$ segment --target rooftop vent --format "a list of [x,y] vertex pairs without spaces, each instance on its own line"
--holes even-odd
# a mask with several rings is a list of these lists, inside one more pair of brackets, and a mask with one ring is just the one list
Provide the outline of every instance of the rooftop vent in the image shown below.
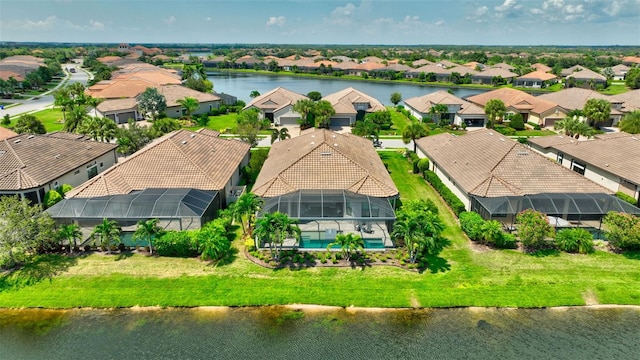
[[324,156],[329,156],[333,154],[330,152],[322,152],[321,155]]
[[339,145],[336,143],[334,143],[334,147],[337,147]]
[[312,141],[311,144],[312,145],[314,145],[316,143]]
[[60,154],[56,154],[54,157],[55,159],[59,159],[60,158]]
[[630,138],[637,141],[639,139],[636,137],[632,137]]
[[505,141],[504,138],[500,138],[499,140],[504,142]]
[[187,143],[187,142],[188,141],[184,140],[181,142],[183,145]]
[[36,136],[34,135],[30,135],[26,138],[31,139],[32,139]]
[[493,133],[492,132],[488,132],[489,135],[493,135]]
[[521,151],[517,153],[517,155],[522,156],[529,155],[529,152],[525,151]]
[[21,142],[21,139],[17,139],[13,142],[16,144]]
[[6,151],[4,150],[0,150],[0,155],[2,155],[6,154]]
[[195,134],[191,134],[190,137],[193,138],[197,135]]

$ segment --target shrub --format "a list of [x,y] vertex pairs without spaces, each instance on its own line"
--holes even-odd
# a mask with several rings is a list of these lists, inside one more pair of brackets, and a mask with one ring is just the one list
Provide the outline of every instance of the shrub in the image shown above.
[[572,228],[570,229],[564,229],[557,232],[555,239],[555,243],[559,250],[573,253],[577,252],[583,254],[593,252],[593,235],[588,231],[581,228]]
[[633,197],[622,192],[617,192],[615,195],[620,199],[629,203],[635,206],[639,205],[638,204],[638,200]]
[[517,114],[512,115],[509,125],[512,128],[516,130],[524,130],[524,121],[522,115],[519,113],[515,113]]
[[418,160],[417,166],[418,168],[421,173],[425,173],[423,172],[429,170],[429,159],[426,158],[422,158]]
[[464,211],[459,214],[460,225],[462,229],[467,235],[470,239],[476,241],[481,239],[482,235],[482,227],[485,222],[481,215],[475,212],[470,212]]
[[72,186],[68,184],[62,184],[56,188],[56,191],[63,197],[69,191],[73,189],[73,186]]
[[45,195],[43,201],[46,208],[50,207],[54,205],[58,202],[62,200],[64,198],[55,190],[49,190]]
[[517,214],[516,219],[518,225],[518,234],[523,245],[534,249],[543,247],[545,238],[549,237],[553,237],[555,232],[553,227],[549,224],[545,215],[532,209],[527,209]]
[[603,221],[606,231],[606,238],[612,247],[623,250],[640,250],[640,218],[630,214],[610,212],[604,217]]
[[513,136],[516,134],[516,130],[510,127],[496,127],[496,131],[497,131],[506,136]]
[[423,173],[425,178],[435,189],[442,197],[452,209],[455,215],[458,216],[461,212],[465,211],[465,206],[462,202],[439,178],[434,172],[430,171],[426,171]]
[[495,243],[496,247],[504,249],[512,249],[516,248],[517,241],[515,235],[513,234],[502,232],[501,236],[498,236],[495,241]]
[[160,256],[179,257],[192,257],[197,255],[197,251],[193,247],[191,233],[186,231],[167,231],[161,236],[155,239],[155,247],[157,252]]
[[412,162],[412,170],[414,174],[416,174],[420,173],[420,170],[418,165],[420,160],[421,159],[413,159]]

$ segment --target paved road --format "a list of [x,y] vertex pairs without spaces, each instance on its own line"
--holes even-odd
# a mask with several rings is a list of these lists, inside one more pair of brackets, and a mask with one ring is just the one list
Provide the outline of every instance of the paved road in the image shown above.
[[[15,100],[11,102],[20,104],[0,110],[0,117],[4,117],[7,113],[12,117],[25,113],[37,112],[53,105],[54,99],[51,93],[63,84],[62,81],[57,87],[44,94],[27,99]],[[66,85],[77,82],[83,83],[85,86],[92,75],[85,71],[77,67],[77,72],[73,73],[65,72],[69,81],[64,84]],[[76,64],[64,64],[61,68],[70,68],[79,66]]]
[[[398,148],[405,148],[413,150],[413,142],[406,144],[400,139],[381,139],[382,145],[381,150],[385,149]],[[258,147],[267,147],[271,146],[271,142],[269,137],[261,139],[258,143]]]

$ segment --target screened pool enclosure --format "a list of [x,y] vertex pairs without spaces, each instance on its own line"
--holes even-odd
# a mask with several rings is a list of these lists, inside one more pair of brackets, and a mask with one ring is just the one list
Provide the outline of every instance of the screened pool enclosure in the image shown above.
[[82,228],[91,228],[100,223],[104,219],[115,220],[123,228],[135,226],[138,220],[159,219],[159,225],[168,230],[182,230],[197,229],[215,217],[220,206],[220,197],[218,191],[208,191],[193,189],[146,189],[142,191],[134,191],[125,195],[115,195],[87,198],[77,198],[65,199],[46,210],[58,223],[76,223]]
[[388,232],[395,219],[395,198],[381,198],[359,194],[344,190],[301,190],[274,197],[266,198],[260,214],[280,212],[298,220],[302,235],[301,241],[297,244],[292,240],[285,242],[285,246],[307,249],[326,249],[327,244],[335,240],[337,235],[343,233],[354,233],[361,236],[365,241],[365,247],[369,249],[381,249],[394,246]]

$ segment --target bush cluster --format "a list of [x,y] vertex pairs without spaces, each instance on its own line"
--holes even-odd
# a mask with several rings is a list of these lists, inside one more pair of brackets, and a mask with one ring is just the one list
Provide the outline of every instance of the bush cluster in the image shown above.
[[[459,218],[461,227],[470,239],[474,241],[484,242],[492,244],[499,248],[505,248],[512,249],[516,247],[516,239],[514,235],[503,231],[491,231],[492,229],[491,225],[496,226],[495,221],[485,221],[478,213],[465,211],[460,213]],[[498,224],[497,226],[502,226]]]
[[633,197],[622,192],[617,192],[615,195],[620,199],[633,205],[636,206],[638,205],[638,200]]
[[460,200],[439,178],[433,171],[426,170],[428,171],[423,172],[424,177],[436,190],[453,210],[454,214],[458,215],[465,210],[465,206]]

